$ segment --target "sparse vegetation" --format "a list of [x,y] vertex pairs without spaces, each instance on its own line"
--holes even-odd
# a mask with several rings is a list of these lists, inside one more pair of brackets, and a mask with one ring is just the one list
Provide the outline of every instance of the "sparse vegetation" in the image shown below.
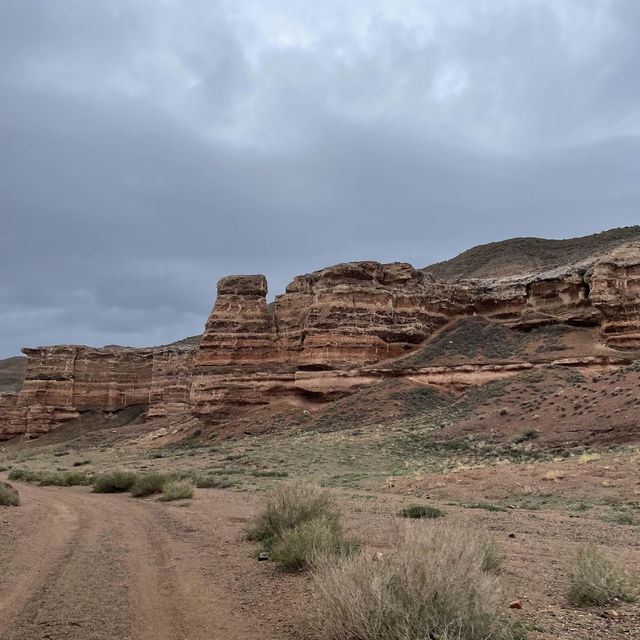
[[273,545],[271,553],[271,558],[279,568],[285,571],[300,571],[310,569],[321,559],[327,556],[348,556],[356,550],[356,545],[352,542],[345,540],[341,525],[337,519],[331,517],[321,516],[303,522],[282,534]]
[[411,505],[404,508],[398,513],[401,517],[417,519],[424,518],[436,518],[445,516],[445,512],[435,507],[424,505]]
[[8,483],[0,482],[0,506],[19,506],[20,502],[19,494],[17,490]]
[[637,582],[627,571],[605,556],[603,552],[594,544],[580,546],[573,561],[570,573],[570,589],[568,595],[569,603],[576,605],[601,605],[610,604],[618,600],[634,603],[637,599]]
[[338,561],[322,561],[314,579],[319,614],[314,622],[320,638],[331,640],[447,640],[454,638],[462,640],[509,639],[522,637],[522,632],[500,619],[498,613],[501,602],[499,578],[483,569],[484,553],[487,545],[485,535],[454,525],[434,525],[409,528],[393,552],[378,559],[362,554]]
[[481,509],[494,512],[505,512],[508,510],[502,506],[484,502],[479,502],[477,503],[472,503],[464,505],[465,508],[470,509]]
[[338,521],[339,511],[333,496],[327,491],[311,485],[289,483],[276,489],[267,501],[265,508],[253,521],[247,532],[248,539],[261,542],[268,548],[285,533],[293,529],[300,524],[319,518],[324,518],[327,522],[331,520]]
[[333,496],[325,490],[309,485],[289,483],[276,489],[267,502],[265,508],[254,520],[247,532],[247,537],[251,540],[262,542],[264,548],[271,552],[271,557],[281,569],[288,571],[304,570],[313,567],[323,556],[341,556],[350,554],[355,548],[354,543],[345,540],[339,518],[339,510]]
[[162,501],[170,501],[182,499],[190,499],[193,497],[194,489],[194,485],[190,480],[185,479],[181,480],[172,480],[166,481],[162,488],[162,494],[159,499]]
[[130,489],[130,493],[135,497],[144,497],[158,493],[161,493],[165,484],[169,479],[166,474],[158,473],[151,473],[147,474],[138,475]]
[[116,470],[96,476],[93,485],[93,491],[97,493],[114,493],[130,491],[136,480],[137,474],[133,472]]
[[91,477],[82,472],[76,471],[64,471],[60,472],[48,471],[35,471],[20,469],[10,471],[9,476],[9,480],[37,483],[43,486],[51,485],[52,486],[62,486],[66,487],[80,485],[89,485],[91,482]]

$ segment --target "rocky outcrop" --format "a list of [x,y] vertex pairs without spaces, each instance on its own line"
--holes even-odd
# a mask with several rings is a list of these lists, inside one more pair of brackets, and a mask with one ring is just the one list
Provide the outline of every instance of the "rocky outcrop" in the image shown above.
[[640,348],[640,242],[625,243],[600,259],[591,269],[588,278],[590,286],[590,299],[594,307],[598,308],[603,315],[602,334],[607,344],[619,348]]
[[[295,278],[273,304],[267,305],[267,281],[263,275],[231,275],[218,281],[218,295],[202,337],[154,348],[59,346],[23,350],[28,359],[25,379],[19,394],[0,394],[0,435],[39,435],[86,411],[112,412],[133,405],[148,405],[148,418],[163,417],[189,409],[198,417],[212,422],[246,408],[277,402],[299,403],[328,402],[389,376],[409,378],[420,383],[458,387],[546,364],[593,368],[631,361],[621,351],[640,349],[640,244],[634,228],[568,243],[542,241],[533,250],[525,239],[465,253],[463,259],[420,271],[405,263],[354,262],[337,265]],[[503,327],[521,336],[555,324],[589,327],[569,344],[549,343],[525,346],[504,359],[505,345],[496,344],[460,349],[451,361],[416,366],[424,349],[433,347],[436,335],[454,320],[477,316],[490,326],[458,330],[454,335],[497,336],[491,327]],[[456,274],[500,274],[492,277],[452,277]],[[559,360],[558,349],[570,349],[565,363]],[[556,261],[567,250],[567,263]],[[509,252],[511,263],[500,252]]]
[[366,382],[371,373],[363,371],[375,363],[391,362],[412,351],[452,319],[467,316],[481,316],[522,331],[550,324],[567,324],[577,326],[600,326],[604,349],[640,348],[640,243],[628,243],[602,256],[539,272],[493,279],[437,280],[430,274],[405,263],[380,264],[373,262],[344,263],[296,278],[276,300],[271,314],[266,303],[267,284],[263,276],[231,276],[220,281],[217,300],[205,329],[201,352],[197,355],[191,397],[194,414],[213,421],[239,408],[288,399],[330,399]]
[[0,438],[21,435],[35,437],[56,428],[65,422],[78,417],[84,412],[96,410],[111,413],[130,406],[150,405],[149,417],[167,416],[188,407],[194,357],[198,349],[199,339],[190,339],[162,347],[142,349],[113,346],[99,348],[71,345],[22,349],[27,357],[25,378],[19,394],[0,393]]

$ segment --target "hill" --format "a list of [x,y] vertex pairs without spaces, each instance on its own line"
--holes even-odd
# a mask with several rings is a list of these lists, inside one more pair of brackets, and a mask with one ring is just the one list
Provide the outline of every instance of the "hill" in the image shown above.
[[587,261],[604,254],[623,243],[640,239],[640,225],[616,228],[587,236],[561,240],[530,237],[515,238],[476,246],[449,260],[433,264],[422,269],[438,279],[445,280],[454,280],[468,278],[495,278],[536,273]]

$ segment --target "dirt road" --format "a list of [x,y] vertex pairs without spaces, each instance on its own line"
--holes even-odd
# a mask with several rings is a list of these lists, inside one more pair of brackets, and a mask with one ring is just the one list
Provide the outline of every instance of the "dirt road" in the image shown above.
[[96,495],[83,488],[41,487],[17,483],[22,501],[21,508],[0,510],[0,640],[70,639],[85,640],[223,640],[290,637],[296,624],[272,613],[288,609],[281,600],[286,589],[271,567],[250,557],[251,547],[241,540],[242,525],[250,513],[249,500],[239,501],[220,491],[202,491],[185,506],[138,500],[122,495]]

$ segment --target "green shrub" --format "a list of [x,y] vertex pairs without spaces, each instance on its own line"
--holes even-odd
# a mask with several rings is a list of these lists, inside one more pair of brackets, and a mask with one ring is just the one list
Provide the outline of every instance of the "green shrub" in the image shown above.
[[412,505],[402,509],[399,513],[401,517],[417,519],[422,518],[436,518],[445,516],[445,512],[435,507],[423,505]]
[[189,480],[183,479],[185,480],[170,480],[165,482],[162,489],[162,495],[159,499],[162,501],[170,501],[182,499],[189,499],[193,497],[194,489],[194,484]]
[[8,476],[9,480],[27,482],[33,482],[36,475],[34,472],[28,470],[20,469],[11,470]]
[[41,486],[45,486],[49,485],[54,486],[67,487],[81,485],[87,485],[91,484],[91,478],[82,472],[74,471],[69,471],[67,472],[44,472],[37,477],[37,480]]
[[9,475],[10,480],[29,482],[36,482],[43,486],[66,486],[87,485],[91,483],[91,478],[82,472],[74,471],[59,472],[41,471],[19,470],[12,470]]
[[341,526],[337,520],[330,517],[321,516],[302,522],[292,529],[282,534],[272,546],[271,558],[281,570],[292,572],[306,570],[312,568],[320,558],[327,556],[345,556],[351,554],[356,548],[354,543],[345,540]]
[[629,573],[606,557],[595,544],[580,546],[573,561],[570,573],[570,589],[567,597],[572,605],[603,605],[613,603],[616,599],[631,602],[636,602],[637,583]]
[[137,478],[137,474],[133,472],[120,470],[115,470],[96,476],[93,483],[93,491],[97,493],[114,493],[130,491],[134,484]]
[[270,548],[276,540],[286,532],[305,522],[322,517],[328,520],[338,521],[339,511],[332,495],[328,492],[311,485],[288,483],[276,489],[267,502],[264,509],[253,521],[247,531],[247,537],[251,540],[263,542],[266,548]]
[[230,480],[227,476],[213,475],[197,475],[194,480],[196,488],[225,488],[234,486],[234,482]]
[[320,560],[314,577],[315,607],[318,612],[312,623],[322,640],[487,640],[511,640],[522,637],[522,631],[499,617],[499,611],[505,606],[497,577],[483,569],[487,540],[484,535],[458,525],[432,523],[409,528],[391,552],[379,559],[362,554],[336,561]]
[[135,481],[130,489],[131,494],[135,497],[142,497],[162,492],[164,485],[169,479],[166,474],[156,473],[150,473],[148,474],[140,475],[136,477]]
[[8,483],[0,482],[0,506],[19,506],[20,502],[19,495],[18,491],[9,484]]

